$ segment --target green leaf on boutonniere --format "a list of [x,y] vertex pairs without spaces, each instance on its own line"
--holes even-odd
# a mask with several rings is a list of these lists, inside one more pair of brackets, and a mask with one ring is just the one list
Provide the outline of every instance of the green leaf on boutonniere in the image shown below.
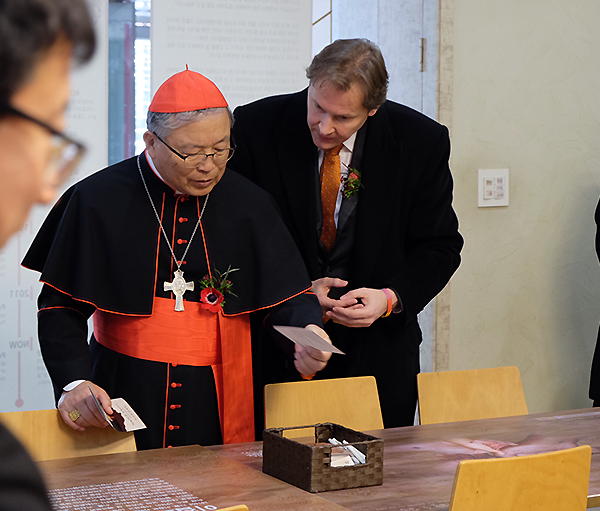
[[232,269],[230,264],[227,270],[223,273],[216,269],[215,269],[212,277],[209,275],[204,276],[200,281],[201,288],[204,289],[216,290],[221,295],[221,299],[215,304],[209,301],[206,303],[211,303],[211,305],[218,305],[223,306],[225,302],[224,297],[226,293],[236,297],[238,296],[232,291],[233,283],[228,279],[229,273],[240,270],[238,268]]
[[354,193],[358,192],[362,186],[362,179],[361,172],[354,167],[348,166],[348,174],[342,180],[343,190],[343,194],[345,198],[350,198]]

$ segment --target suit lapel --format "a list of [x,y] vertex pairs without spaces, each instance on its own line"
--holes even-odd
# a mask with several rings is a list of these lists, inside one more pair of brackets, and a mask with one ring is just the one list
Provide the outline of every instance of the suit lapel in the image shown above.
[[[350,168],[361,169],[362,156],[364,151],[364,147],[368,126],[366,122],[357,133],[352,153],[352,158],[350,164]],[[350,218],[358,203],[358,199],[359,193],[354,193],[348,198],[343,198],[339,214],[338,225],[338,231],[342,231],[345,227],[347,222]]]
[[308,267],[311,275],[315,274],[318,248],[316,235],[317,217],[317,195],[318,188],[317,177],[318,151],[312,140],[307,123],[307,89],[294,96],[282,118],[280,129],[276,129],[275,138],[276,155],[278,166],[282,170],[281,175],[283,189],[296,227],[307,255],[307,265],[315,267]]

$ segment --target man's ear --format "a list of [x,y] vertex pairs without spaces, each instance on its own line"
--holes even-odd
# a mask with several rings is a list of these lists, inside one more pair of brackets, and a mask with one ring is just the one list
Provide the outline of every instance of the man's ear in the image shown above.
[[156,149],[156,144],[158,140],[154,134],[149,131],[146,131],[143,136],[143,139],[145,143],[147,149],[151,157],[152,157],[154,152]]
[[375,113],[378,111],[378,108],[376,108],[371,110],[370,110],[368,114],[368,116],[372,116],[376,114]]

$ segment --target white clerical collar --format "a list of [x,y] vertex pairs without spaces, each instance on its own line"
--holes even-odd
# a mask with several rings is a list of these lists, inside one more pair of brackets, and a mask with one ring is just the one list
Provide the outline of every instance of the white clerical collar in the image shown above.
[[[168,186],[172,188],[163,178],[160,174],[146,148],[145,153],[145,155],[150,167],[157,177],[163,181]],[[187,195],[182,192],[175,190],[175,194]]]

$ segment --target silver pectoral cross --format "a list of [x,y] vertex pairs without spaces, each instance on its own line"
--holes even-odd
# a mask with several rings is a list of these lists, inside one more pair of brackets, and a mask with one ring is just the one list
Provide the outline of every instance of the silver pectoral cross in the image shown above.
[[174,272],[174,278],[172,282],[164,282],[164,291],[172,291],[176,298],[175,311],[184,311],[183,300],[183,295],[187,290],[194,291],[194,282],[186,282],[183,276],[183,272],[179,269]]

